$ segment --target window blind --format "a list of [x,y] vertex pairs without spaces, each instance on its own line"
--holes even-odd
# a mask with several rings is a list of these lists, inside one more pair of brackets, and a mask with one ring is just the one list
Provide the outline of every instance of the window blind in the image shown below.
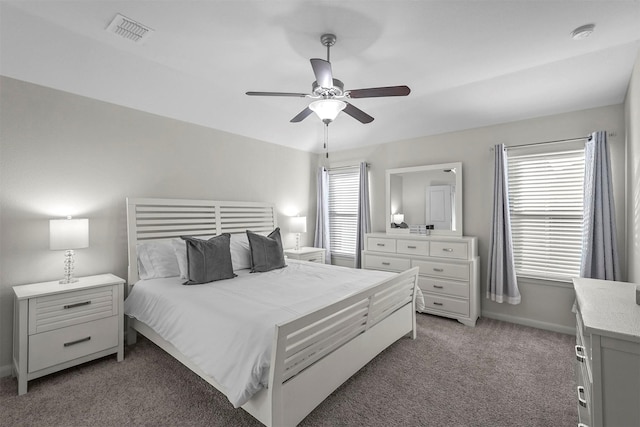
[[583,210],[584,150],[572,150],[552,153],[521,155],[508,154],[509,200],[516,275],[556,280],[566,280],[579,276],[581,255]]
[[331,248],[331,253],[335,255],[350,256],[355,256],[356,246],[359,179],[359,168],[349,168],[332,171],[329,171],[329,224]]

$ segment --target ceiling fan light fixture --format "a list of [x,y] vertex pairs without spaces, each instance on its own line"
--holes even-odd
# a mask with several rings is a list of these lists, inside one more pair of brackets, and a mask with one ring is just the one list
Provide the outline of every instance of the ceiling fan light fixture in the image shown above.
[[324,123],[328,123],[333,121],[341,111],[345,109],[347,104],[343,101],[334,99],[323,99],[312,102],[309,107]]

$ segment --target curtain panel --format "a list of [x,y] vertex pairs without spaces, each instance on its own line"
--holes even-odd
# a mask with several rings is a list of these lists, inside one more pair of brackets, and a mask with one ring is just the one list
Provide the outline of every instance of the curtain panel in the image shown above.
[[317,201],[316,222],[314,242],[314,247],[325,249],[325,263],[331,264],[331,256],[328,205],[328,193],[329,189],[328,176],[328,171],[323,167],[319,167],[317,174]]
[[357,227],[356,245],[355,264],[355,268],[361,268],[362,260],[362,251],[364,250],[365,238],[365,234],[371,232],[371,219],[369,199],[368,169],[366,162],[361,162],[359,166],[359,183],[358,204]]

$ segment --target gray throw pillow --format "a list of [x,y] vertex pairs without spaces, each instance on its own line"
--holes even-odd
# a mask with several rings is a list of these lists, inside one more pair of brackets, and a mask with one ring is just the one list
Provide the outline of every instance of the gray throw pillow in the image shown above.
[[203,240],[187,236],[181,237],[186,243],[188,277],[185,285],[201,284],[235,277],[232,264],[230,249],[230,233],[226,233],[213,237],[208,240]]
[[257,234],[248,230],[246,231],[249,241],[251,256],[251,272],[265,272],[276,269],[286,267],[279,227],[267,236]]

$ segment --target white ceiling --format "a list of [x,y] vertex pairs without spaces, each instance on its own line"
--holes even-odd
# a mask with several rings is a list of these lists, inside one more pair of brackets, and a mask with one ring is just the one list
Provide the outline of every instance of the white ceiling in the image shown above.
[[[322,151],[323,125],[314,115],[297,124],[288,122],[311,101],[305,98],[246,97],[245,91],[310,92],[314,78],[309,58],[326,58],[326,48],[320,44],[320,35],[331,31],[338,39],[330,54],[334,75],[350,89],[407,84],[412,90],[408,97],[356,99],[350,102],[376,119],[364,125],[343,113],[329,126],[331,150],[339,150],[608,105],[623,103],[632,68],[640,46],[640,1],[578,1],[481,1],[352,0],[334,1],[290,0],[146,1],[0,1],[0,71],[2,75],[144,111],[307,151]],[[117,12],[156,30],[144,44],[137,44],[104,31]],[[574,42],[568,34],[578,26],[590,23],[597,25],[591,37]]]

